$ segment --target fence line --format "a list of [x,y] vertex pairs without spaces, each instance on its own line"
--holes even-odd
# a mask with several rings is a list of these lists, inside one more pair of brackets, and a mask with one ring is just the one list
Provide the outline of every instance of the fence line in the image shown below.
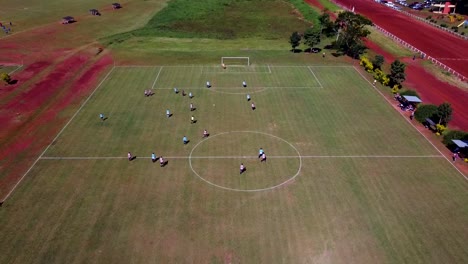
[[[417,53],[421,56],[422,59],[427,59],[440,68],[449,73],[454,75],[456,77],[462,81],[467,82],[468,82],[468,77],[465,76],[459,73],[441,62],[435,58],[429,56],[424,52],[413,46],[405,41],[401,39],[374,23],[374,27],[388,37],[389,37],[398,42],[402,45],[411,50]],[[332,0],[335,4],[345,10],[350,11],[352,11],[350,9],[337,2],[335,1],[337,0]],[[413,16],[415,15],[410,14]]]

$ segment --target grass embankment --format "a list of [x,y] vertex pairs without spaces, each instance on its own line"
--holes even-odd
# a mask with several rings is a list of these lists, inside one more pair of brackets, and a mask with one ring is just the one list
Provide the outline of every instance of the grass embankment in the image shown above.
[[290,34],[294,31],[302,32],[313,24],[305,19],[315,21],[316,14],[310,7],[291,1],[298,5],[297,9],[292,3],[278,0],[256,0],[252,1],[216,0],[199,1],[173,0],[144,26],[140,29],[102,39],[104,43],[110,44],[115,53],[118,60],[127,61],[142,54],[141,59],[150,58],[154,65],[155,60],[183,62],[191,61],[201,63],[207,62],[204,58],[208,57],[210,62],[222,56],[237,56],[248,50],[278,50],[287,51],[291,48],[288,42]]

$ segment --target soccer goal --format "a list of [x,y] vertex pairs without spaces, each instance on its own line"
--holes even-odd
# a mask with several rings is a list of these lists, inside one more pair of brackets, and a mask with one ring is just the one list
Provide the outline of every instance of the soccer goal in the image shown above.
[[250,66],[250,58],[248,57],[222,57],[221,60],[221,65],[226,66]]

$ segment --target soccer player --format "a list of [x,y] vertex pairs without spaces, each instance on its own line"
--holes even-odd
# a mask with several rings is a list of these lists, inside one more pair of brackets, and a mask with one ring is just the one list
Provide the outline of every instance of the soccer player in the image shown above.
[[174,88],[174,93],[176,94],[180,93],[179,92],[178,88]]
[[190,111],[194,111],[195,109],[193,103],[190,103]]
[[261,162],[266,162],[266,155],[264,152],[261,156]]
[[105,119],[105,117],[103,113],[100,113],[99,116],[102,121],[106,120]]
[[259,151],[258,158],[260,158],[264,153],[264,152],[263,148],[260,148]]
[[194,97],[193,96],[192,92],[189,92],[189,97],[190,99]]
[[206,129],[203,131],[203,138],[205,138],[209,136],[209,134]]
[[168,110],[167,108],[166,113],[167,118],[169,118],[171,115],[169,108]]
[[209,81],[206,82],[206,87],[209,88],[211,88],[211,85]]
[[191,117],[191,124],[195,123],[196,121],[193,115]]
[[244,88],[248,86],[247,85],[246,81],[244,81],[243,80],[242,85]]
[[166,162],[162,156],[159,157],[160,166],[163,167],[164,167]]
[[185,135],[183,138],[183,143],[184,145],[188,144],[189,141]]
[[251,96],[248,94],[246,95],[247,101],[250,101],[251,100]]
[[133,156],[132,156],[131,152],[128,152],[127,156],[129,161],[132,161],[133,160]]
[[246,169],[244,165],[242,164],[244,163],[241,163],[240,168],[240,173],[241,175],[244,171],[245,172]]
[[182,96],[185,96],[186,95],[185,90],[182,90]]
[[254,101],[253,103],[252,101],[251,106],[252,110],[255,110],[256,108]]
[[156,162],[157,157],[156,156],[154,152],[151,154],[151,158],[153,163]]

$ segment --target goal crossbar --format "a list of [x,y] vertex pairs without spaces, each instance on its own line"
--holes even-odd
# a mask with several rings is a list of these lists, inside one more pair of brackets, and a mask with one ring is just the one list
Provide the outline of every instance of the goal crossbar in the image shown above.
[[[221,57],[221,64],[224,65],[235,65],[250,66],[250,57]],[[232,62],[234,63],[231,63]]]

